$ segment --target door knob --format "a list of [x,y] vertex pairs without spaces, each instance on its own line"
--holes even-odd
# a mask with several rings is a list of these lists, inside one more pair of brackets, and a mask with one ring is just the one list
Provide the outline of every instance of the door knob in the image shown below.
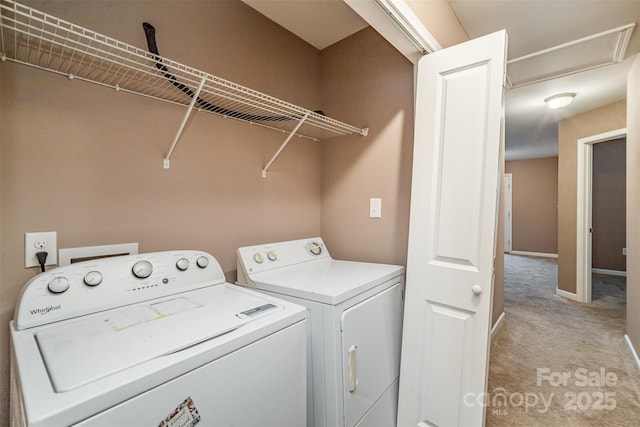
[[472,289],[472,291],[475,296],[479,296],[482,292],[482,288],[481,286],[476,284],[477,285],[473,285],[471,289]]

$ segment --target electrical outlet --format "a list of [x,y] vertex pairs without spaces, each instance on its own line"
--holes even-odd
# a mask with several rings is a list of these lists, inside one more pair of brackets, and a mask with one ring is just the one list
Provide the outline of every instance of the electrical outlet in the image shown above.
[[36,233],[25,233],[25,268],[40,266],[36,254],[37,253],[43,251],[48,253],[45,265],[57,265],[57,232],[38,232]]

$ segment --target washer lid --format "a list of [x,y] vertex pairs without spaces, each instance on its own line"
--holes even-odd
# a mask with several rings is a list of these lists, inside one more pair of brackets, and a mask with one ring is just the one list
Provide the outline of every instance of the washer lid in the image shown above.
[[237,329],[258,315],[283,309],[258,297],[237,292],[225,286],[215,286],[205,293],[199,292],[196,298],[190,299],[188,293],[153,302],[105,312],[61,326],[54,326],[38,331],[35,336],[54,388],[58,392],[65,392],[114,373],[163,355],[170,354]]
[[395,265],[334,260],[330,258],[324,258],[318,260],[258,273],[250,274],[251,279],[259,289],[333,305],[338,304],[404,273],[404,267]]

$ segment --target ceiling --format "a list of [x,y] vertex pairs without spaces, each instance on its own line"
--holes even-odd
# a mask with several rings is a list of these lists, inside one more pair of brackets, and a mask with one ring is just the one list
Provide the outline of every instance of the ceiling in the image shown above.
[[369,25],[345,3],[341,0],[241,0],[245,3],[318,49],[321,50],[365,28]]
[[[640,0],[447,0],[469,38],[474,38],[505,28],[509,37],[508,60],[548,49],[631,23],[640,23]],[[557,124],[559,120],[626,98],[626,75],[634,55],[640,51],[640,28],[635,28],[621,62],[509,89],[506,95],[506,160],[557,156]],[[317,48],[322,49],[366,27],[367,23],[341,0],[241,0]],[[600,48],[608,55],[607,48],[612,54],[616,44],[610,40],[604,40],[593,45],[568,49],[546,58],[542,56],[535,58],[540,66],[559,62],[559,58],[568,65],[580,62]],[[549,96],[565,92],[577,93],[571,106],[556,110],[549,110],[543,100]],[[515,62],[508,66],[508,74],[515,74],[519,65],[521,69],[532,69],[533,65]]]
[[[508,56],[509,60],[563,44],[624,25],[640,22],[640,0],[577,0],[565,1],[515,0],[449,0],[450,5],[470,38],[481,36],[503,28],[507,30],[509,38]],[[635,27],[623,62],[507,90],[506,98],[506,143],[508,160],[557,155],[557,123],[561,119],[626,98],[626,76],[631,63],[628,59],[640,51],[640,29]],[[544,102],[545,97],[564,92],[577,93],[574,102],[567,107],[551,111]],[[564,53],[570,61],[580,62],[585,53],[578,50]]]

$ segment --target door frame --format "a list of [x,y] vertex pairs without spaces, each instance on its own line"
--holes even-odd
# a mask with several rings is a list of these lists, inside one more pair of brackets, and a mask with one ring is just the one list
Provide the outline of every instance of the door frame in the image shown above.
[[577,226],[576,241],[576,297],[579,302],[591,303],[591,290],[592,283],[591,279],[592,261],[592,190],[593,168],[593,144],[619,139],[627,136],[627,128],[622,128],[578,139],[577,144],[577,201],[576,222]]
[[504,210],[505,208],[504,217],[504,238],[505,236],[504,249],[504,253],[511,253],[513,245],[513,237],[512,218],[513,214],[512,203],[512,187],[513,183],[512,178],[512,173],[504,173]]

